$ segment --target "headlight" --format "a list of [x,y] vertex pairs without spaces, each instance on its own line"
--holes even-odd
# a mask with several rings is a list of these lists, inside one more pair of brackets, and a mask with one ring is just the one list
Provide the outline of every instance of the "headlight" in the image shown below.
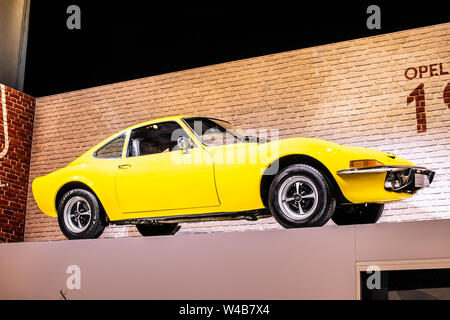
[[399,191],[403,189],[408,186],[411,182],[412,176],[413,171],[410,169],[405,170],[396,172],[388,172],[386,176],[385,183],[385,189],[391,191]]
[[372,159],[367,159],[363,160],[354,160],[350,161],[350,169],[356,169],[374,167],[383,166],[384,164],[376,160]]

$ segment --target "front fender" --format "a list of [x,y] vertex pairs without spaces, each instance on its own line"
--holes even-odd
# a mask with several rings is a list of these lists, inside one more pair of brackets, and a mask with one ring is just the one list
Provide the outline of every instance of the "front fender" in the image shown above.
[[302,138],[294,138],[277,141],[277,145],[271,147],[278,148],[278,153],[275,159],[294,154],[306,155],[315,159],[324,165],[330,172],[340,189],[345,198],[354,203],[378,202],[381,203],[401,200],[412,196],[408,193],[400,193],[388,191],[384,189],[384,182],[386,177],[386,173],[372,173],[356,175],[338,175],[337,171],[348,169],[350,160],[367,159],[375,159],[387,165],[414,165],[413,163],[398,157],[393,156],[383,152],[366,148],[343,146],[338,144],[318,139]]

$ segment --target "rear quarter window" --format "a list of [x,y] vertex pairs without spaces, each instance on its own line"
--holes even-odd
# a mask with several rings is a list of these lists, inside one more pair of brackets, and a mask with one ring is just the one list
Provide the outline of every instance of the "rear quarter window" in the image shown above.
[[99,149],[94,153],[94,157],[98,158],[107,159],[121,158],[124,144],[125,142],[125,134],[118,137],[107,143]]

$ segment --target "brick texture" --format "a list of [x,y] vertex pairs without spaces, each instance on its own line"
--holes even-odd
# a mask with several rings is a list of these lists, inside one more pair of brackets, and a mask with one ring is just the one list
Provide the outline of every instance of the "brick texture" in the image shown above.
[[[32,97],[8,87],[4,86],[0,93],[0,203],[0,242],[15,242],[24,240],[25,218],[25,213],[27,198],[29,167],[31,152],[35,98]],[[6,126],[3,125],[6,119]]]
[[[436,178],[432,186],[409,200],[387,205],[382,221],[387,222],[411,220],[450,218],[450,112],[449,108],[450,60],[450,23],[438,25],[231,62],[49,96],[37,99],[31,162],[30,180],[64,166],[102,139],[130,125],[167,115],[194,114],[224,118],[245,129],[258,128],[279,129],[281,138],[299,136],[320,138],[343,144],[374,148],[396,154],[436,171]],[[64,239],[58,228],[56,219],[47,217],[38,210],[29,188],[28,193],[25,240],[34,241]],[[238,221],[228,222],[211,222],[184,224],[180,233],[224,231],[254,229],[280,228],[272,218],[255,222]],[[110,227],[103,237],[136,236],[135,227]]]

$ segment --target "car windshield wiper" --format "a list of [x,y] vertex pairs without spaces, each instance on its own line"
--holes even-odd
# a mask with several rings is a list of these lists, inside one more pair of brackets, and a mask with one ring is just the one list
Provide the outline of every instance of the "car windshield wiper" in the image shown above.
[[265,138],[257,137],[258,136],[253,136],[245,135],[247,136],[242,136],[240,140],[241,143],[248,142],[264,143],[269,142],[269,139]]

